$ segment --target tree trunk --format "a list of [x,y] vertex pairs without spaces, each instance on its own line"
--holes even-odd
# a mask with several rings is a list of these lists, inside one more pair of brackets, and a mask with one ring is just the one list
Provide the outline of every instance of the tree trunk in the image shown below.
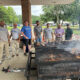
[[57,26],[60,22],[59,21],[59,17],[57,13]]
[[79,17],[79,30],[80,28],[80,15]]
[[72,23],[72,24],[74,28],[74,20]]
[[59,13],[59,6],[57,6],[56,12],[57,24],[57,25],[60,24]]

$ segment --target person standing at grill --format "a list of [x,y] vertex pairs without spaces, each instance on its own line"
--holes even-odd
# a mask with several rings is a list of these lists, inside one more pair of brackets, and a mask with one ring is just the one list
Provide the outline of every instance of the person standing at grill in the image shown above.
[[2,63],[2,59],[4,48],[5,50],[6,58],[9,58],[9,46],[10,40],[9,36],[8,31],[5,27],[4,29],[5,23],[4,21],[0,21],[0,65]]
[[61,28],[61,24],[59,24],[57,28],[58,29],[55,29],[54,35],[55,33],[56,43],[57,43],[61,42],[63,39],[64,31],[65,30]]
[[34,33],[37,46],[38,45],[40,45],[42,41],[41,35],[42,31],[42,27],[40,26],[40,22],[38,21],[36,21],[36,26],[34,28]]
[[70,27],[70,26],[71,25],[67,24],[67,28],[65,32],[65,40],[71,40],[72,39],[73,31]]
[[27,53],[30,52],[31,47],[31,43],[32,33],[31,28],[28,24],[28,21],[26,21],[25,20],[24,25],[21,30],[21,34],[23,35],[23,42],[24,44],[23,47],[25,57],[27,55],[26,52],[26,48],[27,50],[28,48]]
[[52,42],[53,38],[53,32],[52,27],[51,29],[48,22],[47,24],[47,28],[44,29],[44,41],[48,42]]
[[16,56],[14,55],[18,56],[19,54],[19,49],[20,37],[21,32],[20,31],[17,27],[17,26],[16,22],[13,26],[15,27],[11,30],[11,36],[9,37],[12,37],[11,43],[12,51],[12,57]]

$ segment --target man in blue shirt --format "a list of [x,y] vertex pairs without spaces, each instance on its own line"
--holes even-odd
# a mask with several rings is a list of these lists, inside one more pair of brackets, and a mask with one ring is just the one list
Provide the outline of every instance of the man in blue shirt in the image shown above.
[[31,46],[31,36],[32,38],[31,32],[31,28],[28,24],[28,21],[26,21],[25,20],[24,25],[21,30],[21,34],[23,35],[23,39],[24,47],[23,45],[24,55],[26,55],[26,48],[29,49],[30,52]]

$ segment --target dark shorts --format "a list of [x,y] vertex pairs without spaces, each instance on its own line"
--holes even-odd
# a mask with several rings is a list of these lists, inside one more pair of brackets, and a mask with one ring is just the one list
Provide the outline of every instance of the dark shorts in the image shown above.
[[27,45],[31,45],[31,39],[23,39],[23,44],[27,46]]

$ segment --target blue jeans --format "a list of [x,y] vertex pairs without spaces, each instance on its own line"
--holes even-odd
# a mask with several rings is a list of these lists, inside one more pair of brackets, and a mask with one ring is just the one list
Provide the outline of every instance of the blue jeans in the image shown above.
[[37,38],[36,42],[40,42],[40,44],[42,40],[40,36],[39,38]]

